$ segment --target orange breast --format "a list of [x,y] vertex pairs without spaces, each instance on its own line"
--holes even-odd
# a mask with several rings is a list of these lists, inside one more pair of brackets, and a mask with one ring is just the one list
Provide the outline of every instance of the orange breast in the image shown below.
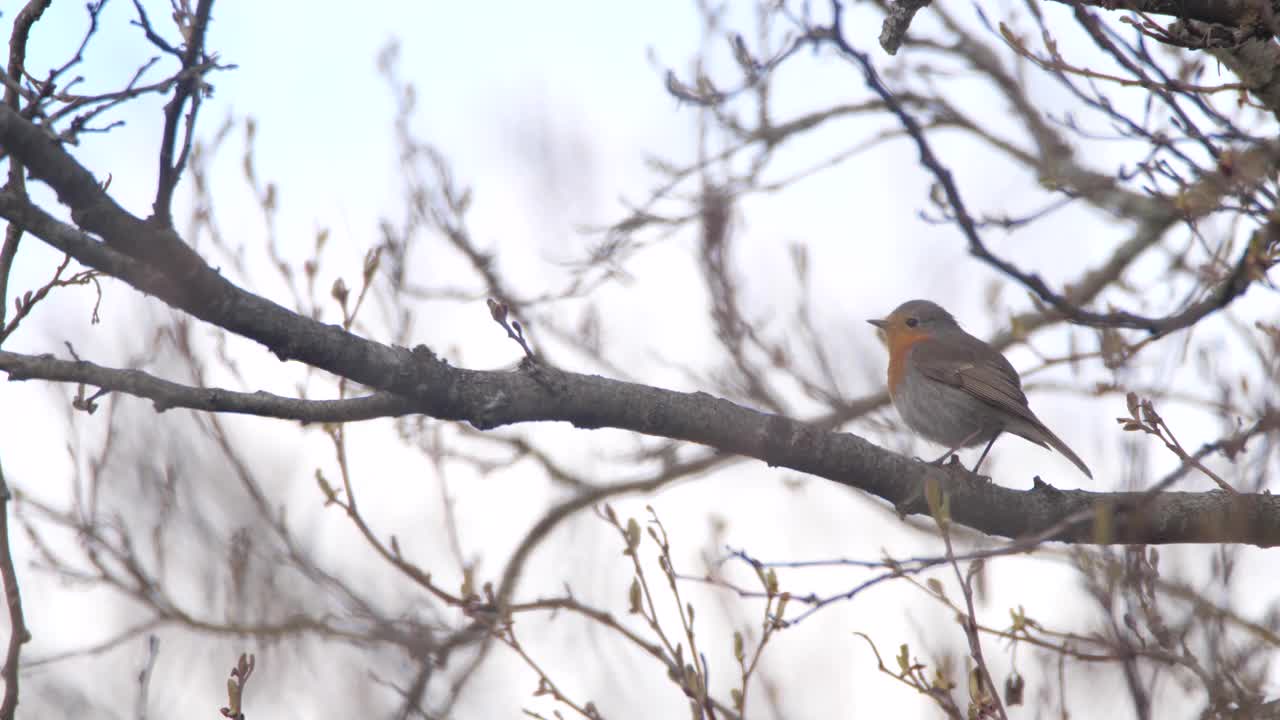
[[904,330],[897,330],[888,334],[887,341],[890,357],[887,381],[891,395],[896,394],[896,390],[905,377],[907,368],[906,363],[910,349],[918,342],[928,339],[927,333]]

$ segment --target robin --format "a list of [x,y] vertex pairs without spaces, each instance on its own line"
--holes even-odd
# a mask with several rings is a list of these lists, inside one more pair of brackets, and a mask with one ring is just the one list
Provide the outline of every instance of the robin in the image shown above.
[[1091,478],[1091,472],[1082,460],[1034,415],[1022,390],[1018,373],[1004,356],[979,339],[962,330],[952,315],[934,302],[913,299],[899,306],[887,318],[867,321],[884,332],[889,353],[888,391],[901,417],[917,434],[951,449],[935,462],[939,463],[959,449],[987,443],[973,471],[977,471],[996,438],[1008,431],[1040,446],[1057,450]]

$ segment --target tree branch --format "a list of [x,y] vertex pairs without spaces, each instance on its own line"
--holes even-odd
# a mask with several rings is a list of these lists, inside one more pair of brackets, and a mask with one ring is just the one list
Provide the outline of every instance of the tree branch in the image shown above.
[[1261,3],[1254,0],[1053,0],[1059,3],[1074,7],[1084,4],[1108,10],[1130,11],[1174,17],[1242,28],[1258,27],[1274,31],[1269,3]]
[[[8,75],[14,84],[6,85],[3,102],[13,110],[18,111],[22,78],[25,71],[26,51],[30,30],[50,4],[52,0],[30,0],[15,18],[11,35],[8,68]],[[11,269],[19,247],[22,233],[21,229],[11,224],[6,227],[4,243],[0,248],[0,330],[4,329],[8,302],[7,288]],[[6,189],[25,196],[25,185],[24,170],[20,162],[10,160]]]
[[[404,359],[422,370],[427,387],[417,401],[432,415],[446,419],[466,419],[483,428],[521,422],[559,420],[585,428],[612,427],[696,442],[815,475],[864,490],[899,506],[904,512],[925,513],[928,508],[908,506],[919,499],[918,488],[927,481],[944,483],[949,493],[953,520],[986,533],[1014,538],[1051,528],[1072,516],[1087,519],[1065,525],[1046,539],[1090,543],[1244,542],[1265,546],[1280,545],[1280,496],[1262,494],[1227,496],[1221,493],[1099,493],[1057,490],[1041,483],[1031,491],[1012,490],[957,471],[941,478],[937,468],[891,453],[850,434],[823,432],[781,416],[763,414],[701,393],[683,393],[555,370],[526,363],[521,372],[473,371],[450,367],[420,349]],[[103,370],[85,363],[57,362],[60,369],[92,374]],[[135,371],[108,371],[145,383],[165,383]],[[268,403],[257,394],[238,394],[247,402]],[[0,363],[10,367],[15,354],[0,352]]]
[[31,635],[25,623],[16,571],[13,564],[8,532],[8,507],[11,495],[1,467],[0,470],[0,575],[3,579],[5,596],[11,628],[3,669],[0,673],[5,681],[4,699],[0,704],[0,719],[10,720],[14,717],[19,697],[19,658],[22,645],[31,640]]
[[[156,197],[153,207],[154,216],[159,223],[169,226],[172,222],[171,213],[172,196],[186,164],[190,151],[196,118],[204,88],[202,76],[197,73],[187,73],[176,85],[173,98],[164,108],[165,121],[160,148],[159,169]],[[195,13],[187,17],[185,12],[180,15],[179,23],[185,37],[181,53],[183,71],[191,70],[204,63],[204,42],[208,27],[213,0],[199,0]],[[188,101],[191,108],[186,118],[186,128],[176,161],[173,154],[177,143],[178,125]]]
[[931,0],[894,0],[889,5],[882,27],[879,41],[883,49],[890,55],[895,55],[903,42],[911,22],[917,12],[930,4]]
[[198,388],[167,381],[139,370],[107,368],[89,362],[61,360],[51,355],[34,356],[0,351],[0,368],[14,381],[34,379],[79,383],[152,400],[156,412],[179,408],[213,412],[225,412],[295,420],[305,423],[318,422],[339,423],[405,415],[412,412],[412,404],[400,397],[387,393],[377,393],[363,397],[335,400],[309,400],[285,397],[261,391],[250,393],[214,388]]
[[[16,143],[34,131],[26,121],[0,105],[0,144],[28,165],[33,176],[51,185],[84,228],[102,235],[102,243],[11,194],[0,193],[0,215],[23,225],[26,231],[89,266],[115,276],[190,315],[263,344],[283,360],[294,359],[403,398],[415,411],[443,420],[465,420],[481,430],[521,422],[564,421],[581,428],[610,427],[701,444],[825,478],[863,490],[891,502],[904,513],[928,511],[918,502],[925,479],[946,484],[953,520],[988,534],[1015,537],[1055,527],[1063,519],[1081,516],[1086,520],[1066,524],[1048,539],[1095,543],[1245,542],[1265,546],[1280,545],[1280,496],[1254,494],[1226,497],[1219,493],[1168,493],[1152,498],[1142,493],[1063,492],[1041,484],[1031,491],[1016,491],[958,471],[940,479],[944,471],[885,450],[851,434],[827,432],[781,416],[761,413],[703,393],[683,393],[558,370],[526,360],[518,371],[478,371],[452,367],[423,345],[413,349],[384,345],[303,316],[235,286],[207,265],[171,230],[138,220],[109,198],[80,165],[53,142]],[[181,264],[151,262],[147,254],[130,255],[115,248],[168,247]]]
[[[1175,17],[1182,20],[1190,20],[1248,30],[1261,36],[1270,37],[1276,33],[1275,19],[1268,3],[1254,0],[1053,0],[1058,3],[1075,7],[1087,5],[1111,11],[1119,10]],[[917,11],[928,5],[931,0],[893,0],[883,22],[879,43],[889,55],[895,54],[905,39],[911,22]]]
[[[1025,272],[1013,264],[991,253],[979,234],[975,221],[969,213],[952,174],[934,152],[920,124],[881,79],[869,55],[851,46],[845,38],[842,22],[843,7],[838,0],[833,0],[834,18],[829,32],[813,35],[830,39],[841,53],[855,62],[862,69],[866,85],[879,96],[914,141],[922,164],[935,178],[954,216],[954,221],[967,240],[970,254],[1023,285],[1045,303],[1074,323],[1096,327],[1128,328],[1145,330],[1154,336],[1161,336],[1190,326],[1204,317],[1223,308],[1245,293],[1254,281],[1264,278],[1267,271],[1280,262],[1280,222],[1271,220],[1258,229],[1226,278],[1203,300],[1166,317],[1149,317],[1123,311],[1096,313],[1071,304],[1064,296],[1053,291],[1038,274]],[[1263,143],[1249,149],[1248,154],[1259,153],[1273,157],[1280,152],[1280,147],[1274,143]]]

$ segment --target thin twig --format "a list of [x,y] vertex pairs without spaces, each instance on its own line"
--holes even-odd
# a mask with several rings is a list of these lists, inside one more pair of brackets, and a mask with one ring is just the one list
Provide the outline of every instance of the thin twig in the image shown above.
[[[159,177],[153,211],[154,218],[164,226],[172,225],[171,208],[172,196],[186,164],[191,148],[196,119],[205,88],[201,74],[189,74],[177,82],[173,97],[164,110],[165,121],[161,141],[159,160]],[[213,0],[199,0],[195,13],[188,17],[184,12],[178,22],[187,24],[183,28],[185,41],[181,53],[182,69],[189,70],[205,63],[204,46]],[[190,109],[186,116],[184,138],[175,160],[178,126],[189,100]]]
[[22,645],[31,640],[31,635],[25,623],[20,590],[13,562],[8,533],[8,506],[12,496],[0,465],[0,577],[2,577],[11,630],[6,652],[4,666],[0,673],[6,683],[3,700],[0,704],[0,720],[13,720],[19,700],[19,658]]

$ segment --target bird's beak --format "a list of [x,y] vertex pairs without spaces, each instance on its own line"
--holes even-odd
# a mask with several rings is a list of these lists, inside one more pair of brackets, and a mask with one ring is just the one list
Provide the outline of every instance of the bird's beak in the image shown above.
[[866,321],[872,325],[882,330],[885,330],[888,324],[888,320],[878,319],[870,319]]

